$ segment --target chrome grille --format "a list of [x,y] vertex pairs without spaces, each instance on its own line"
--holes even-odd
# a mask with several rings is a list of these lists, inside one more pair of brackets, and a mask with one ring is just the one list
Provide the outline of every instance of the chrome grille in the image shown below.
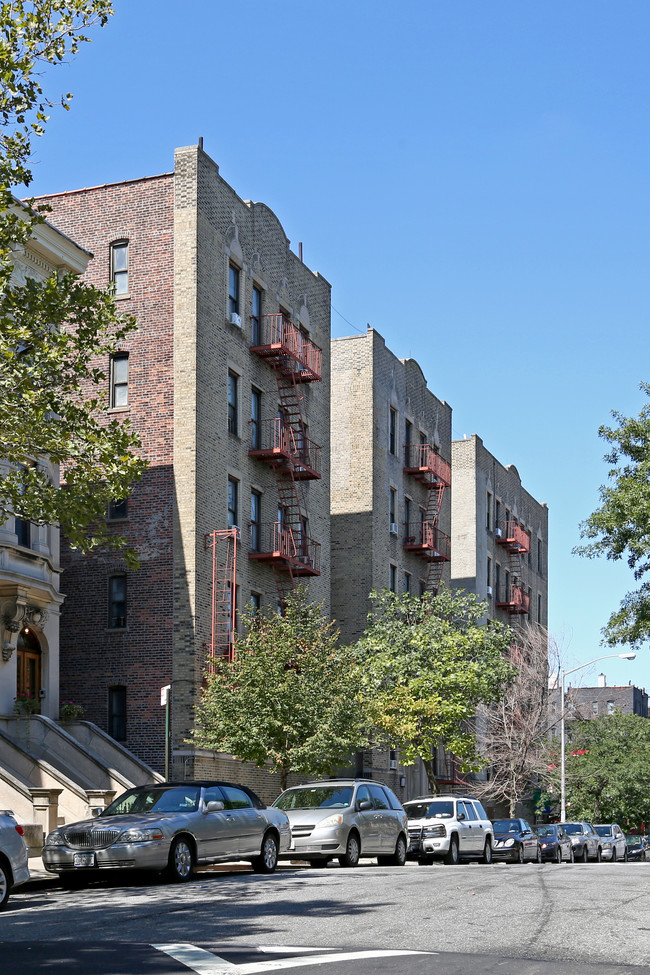
[[67,844],[71,849],[86,850],[96,850],[105,848],[113,844],[120,834],[120,830],[112,829],[105,829],[103,830],[74,830],[66,831],[64,835]]

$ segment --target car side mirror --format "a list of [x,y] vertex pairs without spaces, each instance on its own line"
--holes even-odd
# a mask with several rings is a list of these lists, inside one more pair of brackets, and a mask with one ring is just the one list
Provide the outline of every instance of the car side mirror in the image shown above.
[[204,804],[203,809],[204,814],[211,812],[224,810],[225,806],[223,801],[211,800]]
[[91,810],[91,814],[93,818],[97,818],[99,816],[103,813],[104,809],[103,807],[93,807]]
[[464,820],[466,819],[466,815],[464,813],[460,812],[457,815],[457,820],[460,821]]
[[365,799],[358,802],[358,807],[359,811],[365,811],[373,808],[372,804],[369,800]]

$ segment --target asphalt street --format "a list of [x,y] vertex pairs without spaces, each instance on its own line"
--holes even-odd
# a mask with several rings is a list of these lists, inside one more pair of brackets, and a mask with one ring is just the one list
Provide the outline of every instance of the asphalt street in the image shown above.
[[0,972],[4,975],[87,975],[189,975],[252,975],[257,972],[292,970],[323,975],[382,973],[465,975],[625,975],[650,969],[650,864],[474,865],[393,868],[366,863],[351,871],[333,865],[321,870],[286,864],[270,877],[255,875],[243,867],[204,872],[187,885],[167,885],[155,879],[128,875],[90,885],[86,890],[66,891],[56,884],[40,883],[14,893],[0,920]]

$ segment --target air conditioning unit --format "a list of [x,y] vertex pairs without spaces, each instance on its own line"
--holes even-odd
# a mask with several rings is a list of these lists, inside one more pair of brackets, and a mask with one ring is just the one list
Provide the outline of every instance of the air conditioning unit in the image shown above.
[[230,324],[236,326],[240,328],[242,327],[242,321],[241,316],[237,313],[231,312],[229,318]]
[[391,759],[389,763],[390,770],[396,770],[398,766],[398,764],[397,760],[393,759]]
[[503,532],[501,528],[495,528],[495,537],[500,538],[503,536]]
[[390,523],[390,533],[394,535],[398,535],[398,524],[396,523]]
[[492,586],[487,586],[486,595],[489,597],[493,595],[493,591]]

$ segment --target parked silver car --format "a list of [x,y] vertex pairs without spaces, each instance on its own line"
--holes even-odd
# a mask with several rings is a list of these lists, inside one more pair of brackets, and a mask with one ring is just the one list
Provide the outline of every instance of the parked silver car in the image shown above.
[[355,867],[361,857],[377,857],[379,864],[402,866],[406,861],[407,838],[407,818],[401,803],[388,787],[380,783],[363,779],[337,779],[311,783],[288,789],[276,799],[274,806],[288,815],[291,824],[292,842],[289,853],[283,855],[296,859],[308,860],[312,866],[324,866],[329,860],[337,858],[342,866]]
[[561,824],[573,843],[575,861],[587,863],[590,859],[600,863],[602,857],[602,850],[603,842],[591,823],[585,821],[565,822]]
[[269,873],[275,871],[279,853],[287,850],[291,841],[288,817],[280,810],[268,807],[247,787],[223,782],[202,781],[182,783],[164,783],[134,788],[120,796],[96,818],[60,827],[47,836],[42,855],[45,868],[59,874],[63,882],[77,885],[97,873],[110,869],[142,869],[165,872],[172,882],[189,881],[196,865],[235,860],[249,860],[255,871]]
[[618,860],[627,861],[627,840],[621,828],[618,824],[596,824],[595,829],[601,838],[603,843],[602,850],[602,859],[614,862]]
[[0,810],[0,911],[4,908],[8,900],[10,892],[14,887],[29,880],[28,857],[27,847],[23,835],[23,827],[18,824],[10,810]]

